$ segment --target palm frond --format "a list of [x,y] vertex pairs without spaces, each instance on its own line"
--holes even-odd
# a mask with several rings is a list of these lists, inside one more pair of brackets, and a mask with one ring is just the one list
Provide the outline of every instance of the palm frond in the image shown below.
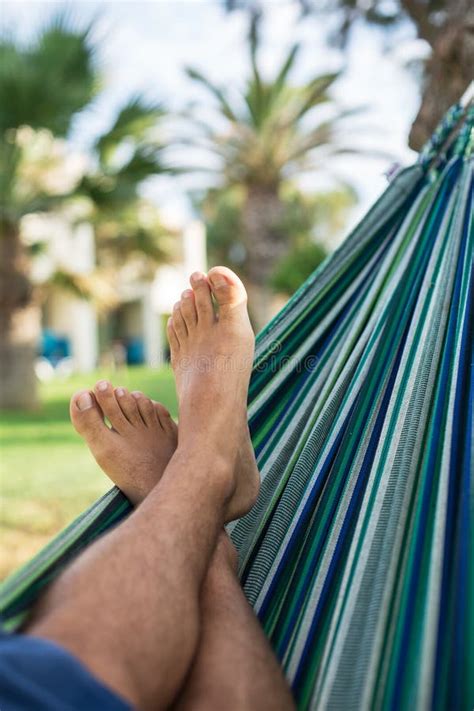
[[226,118],[231,121],[236,121],[238,120],[237,116],[232,109],[230,104],[226,97],[224,92],[212,82],[208,79],[199,71],[188,66],[185,70],[186,74],[194,81],[200,84],[210,92],[217,100],[221,111]]
[[320,124],[314,129],[305,134],[301,135],[293,144],[287,155],[287,162],[297,161],[302,158],[315,149],[323,146],[327,146],[331,144],[334,138],[334,125],[332,121],[328,121]]
[[292,149],[288,154],[288,161],[296,160],[316,149],[325,146],[330,147],[332,152],[337,149],[339,137],[340,123],[365,111],[366,107],[360,106],[340,111],[331,119],[320,124],[313,130],[308,132],[295,141],[295,144]]
[[137,226],[136,229],[123,229],[114,236],[108,239],[102,239],[98,248],[102,251],[107,251],[113,256],[113,260],[119,264],[123,264],[135,255],[145,257],[156,264],[168,261],[169,257],[168,251],[161,245],[160,240],[161,234],[157,234],[142,227]]
[[289,74],[294,65],[300,50],[300,46],[298,43],[293,45],[276,78],[273,83],[272,89],[272,93],[275,97],[279,96],[282,90],[285,86],[287,82]]
[[78,274],[61,267],[56,269],[49,279],[47,284],[42,287],[47,291],[53,291],[58,290],[65,291],[79,298],[89,301],[93,301],[100,310],[107,310],[117,305],[119,301],[117,292],[113,285],[113,280],[107,272],[99,269],[89,274]]
[[162,158],[163,152],[163,146],[151,144],[142,144],[137,147],[130,158],[120,169],[115,175],[118,182],[123,181],[135,183],[137,185],[147,178],[153,175],[161,174],[167,170]]
[[381,149],[359,146],[361,147],[347,146],[341,146],[333,148],[332,155],[351,155],[362,156],[378,160],[384,160],[394,162],[398,157],[392,152]]
[[[303,85],[289,83],[289,77],[298,56],[299,44],[295,44],[290,48],[273,80],[263,80],[258,61],[258,35],[255,24],[252,28],[249,40],[251,71],[241,96],[245,111],[238,102],[234,103],[231,94],[222,90],[196,70],[188,70],[188,75],[206,87],[217,100],[216,120],[204,122],[196,116],[196,110],[188,116],[199,131],[199,139],[187,136],[181,141],[181,145],[196,145],[221,162],[221,177],[226,184],[234,184],[274,186],[279,184],[286,174],[294,168],[293,164],[302,165],[315,152],[322,150],[326,144],[336,144],[338,124],[344,117],[343,111],[322,123],[317,124],[311,130],[311,119],[309,115],[316,106],[327,103],[334,110],[335,106],[329,91],[334,82],[339,78],[340,72],[325,73],[314,77]],[[219,173],[219,168],[211,168],[207,165],[190,169],[195,172]],[[222,129],[222,118],[227,120]],[[351,110],[347,116],[357,111]]]
[[101,170],[85,175],[76,190],[79,195],[89,198],[97,210],[112,211],[137,199],[140,184],[149,177],[171,171],[164,163],[162,157],[163,147],[150,144],[144,144],[137,147],[127,161],[117,169],[106,172]]
[[248,38],[249,44],[251,62],[253,67],[256,68],[257,66],[257,55],[260,42],[259,32],[260,26],[260,17],[257,15],[252,15],[250,19],[249,32]]
[[340,77],[340,72],[334,72],[315,77],[305,87],[302,93],[303,100],[300,106],[293,116],[293,121],[298,121],[314,107],[322,103],[330,101],[327,91],[335,82]]
[[95,226],[96,235],[97,253],[100,261],[120,268],[130,260],[147,264],[153,268],[158,264],[169,261],[173,251],[175,233],[168,228],[164,226],[155,207],[146,201],[140,200],[120,211],[113,213],[108,217],[103,213],[99,216]]
[[95,51],[90,40],[89,28],[78,30],[60,16],[55,18],[40,34],[36,41],[25,47],[20,46],[7,37],[0,38],[0,104],[2,108],[0,115],[0,132],[24,125],[52,130],[58,137],[68,134],[73,116],[87,106],[97,90],[97,72],[95,62]]
[[119,112],[115,121],[111,128],[98,138],[95,145],[101,160],[106,163],[117,148],[125,139],[132,139],[136,141],[141,141],[146,138],[149,131],[165,113],[164,107],[159,104],[146,103],[141,96],[136,96],[131,98]]
[[249,36],[250,56],[252,71],[252,80],[249,84],[249,89],[247,98],[247,104],[254,122],[257,127],[262,118],[262,113],[264,98],[264,90],[263,81],[260,74],[258,64],[259,34],[259,19],[256,15],[251,18]]

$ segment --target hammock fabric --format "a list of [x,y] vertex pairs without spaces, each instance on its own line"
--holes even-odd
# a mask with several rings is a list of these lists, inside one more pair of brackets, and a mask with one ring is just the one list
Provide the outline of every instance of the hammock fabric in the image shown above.
[[[471,711],[474,705],[474,487],[473,454],[473,175],[474,111],[457,104],[450,111],[415,165],[399,173],[373,208],[343,244],[304,285],[259,336],[249,398],[250,426],[262,476],[262,494],[251,513],[231,527],[231,534],[240,551],[242,583],[290,680],[300,709],[331,710],[402,709],[446,709]],[[6,629],[16,629],[41,591],[78,552],[126,515],[130,505],[116,488],[102,498],[3,585],[0,607]]]

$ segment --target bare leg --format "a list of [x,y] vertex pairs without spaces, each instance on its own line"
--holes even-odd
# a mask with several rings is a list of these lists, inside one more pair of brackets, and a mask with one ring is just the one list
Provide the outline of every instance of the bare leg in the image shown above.
[[[244,596],[236,576],[237,553],[226,535],[222,533],[201,591],[200,609],[201,631],[197,653],[176,707],[181,711],[230,709],[283,710],[292,708],[291,694],[254,614]],[[103,390],[96,386],[97,398],[91,393],[79,392],[71,400],[71,416],[75,427],[88,443],[92,452],[108,476],[124,490],[135,504],[140,503],[160,479],[176,447],[177,429],[165,408],[158,403],[153,403],[142,393],[129,393],[123,388]],[[237,468],[237,477],[248,481],[252,479],[256,464],[246,425],[242,433]],[[105,424],[103,417],[104,411],[112,427],[111,431]],[[79,410],[78,403],[89,406]]]
[[160,483],[128,520],[85,552],[48,590],[26,632],[56,641],[72,652],[108,685],[139,708],[156,708],[156,698],[161,701],[157,708],[164,708],[171,702],[182,683],[198,642],[199,626],[199,593],[223,518],[223,512],[228,500],[228,471],[223,463],[216,461],[213,467],[191,452],[177,451]]
[[[86,551],[46,592],[25,632],[58,642],[84,662],[98,678],[140,709],[166,708],[175,698],[186,676],[198,643],[200,628],[199,600],[201,588],[224,520],[254,503],[254,492],[247,494],[235,476],[235,463],[240,442],[253,349],[253,337],[248,320],[243,287],[227,270],[213,270],[217,281],[213,291],[219,306],[219,320],[214,317],[209,290],[206,301],[202,283],[196,289],[196,321],[193,327],[177,307],[173,317],[176,327],[172,344],[180,404],[179,444],[159,483],[126,521]],[[221,371],[219,357],[230,363],[230,370]],[[205,361],[208,367],[203,373],[197,366]]]
[[283,711],[292,711],[295,707],[288,684],[253,611],[243,593],[236,574],[237,554],[227,536],[223,533],[214,554],[201,594],[202,627],[199,648],[190,673],[179,698],[174,707],[174,711]]

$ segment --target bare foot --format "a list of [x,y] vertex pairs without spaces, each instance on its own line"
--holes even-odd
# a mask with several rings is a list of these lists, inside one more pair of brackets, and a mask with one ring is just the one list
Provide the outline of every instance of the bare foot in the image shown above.
[[[247,395],[254,350],[254,337],[247,312],[245,288],[239,278],[230,270],[224,267],[214,267],[208,274],[194,273],[190,280],[192,288],[184,291],[168,323],[168,334],[171,351],[171,361],[175,373],[180,412],[179,441],[182,437],[199,442],[197,446],[208,446],[211,452],[221,448],[234,457],[235,485],[234,492],[228,503],[225,518],[226,522],[237,519],[247,513],[257,498],[260,480],[247,425]],[[218,308],[215,313],[212,296]]]
[[[70,416],[76,431],[84,438],[97,462],[104,471],[123,492],[133,505],[138,505],[158,482],[176,448],[177,442],[177,427],[166,408],[162,405],[149,399],[140,392],[129,393],[127,389],[122,387],[114,388],[106,381],[99,381],[96,385],[93,393],[86,390],[78,392],[72,397],[70,405]],[[104,416],[109,420],[111,428],[104,423]]]

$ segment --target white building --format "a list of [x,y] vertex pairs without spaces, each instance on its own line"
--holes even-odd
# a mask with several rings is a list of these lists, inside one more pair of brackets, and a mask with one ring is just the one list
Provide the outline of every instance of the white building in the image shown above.
[[[118,302],[114,307],[101,314],[93,301],[83,299],[64,289],[50,290],[43,306],[43,328],[68,344],[74,370],[78,372],[90,372],[100,363],[123,359],[155,366],[167,359],[168,349],[165,330],[167,319],[182,291],[189,286],[188,277],[195,270],[206,271],[206,245],[204,225],[196,221],[176,229],[178,244],[175,252],[179,255],[175,261],[158,267],[152,281],[139,280],[126,273],[119,273],[115,285]],[[28,241],[35,242],[43,240],[48,244],[47,252],[35,260],[33,278],[39,283],[44,282],[58,268],[87,278],[95,270],[95,245],[92,227],[85,222],[73,228],[62,218],[55,216],[32,216],[25,226],[24,232]]]

